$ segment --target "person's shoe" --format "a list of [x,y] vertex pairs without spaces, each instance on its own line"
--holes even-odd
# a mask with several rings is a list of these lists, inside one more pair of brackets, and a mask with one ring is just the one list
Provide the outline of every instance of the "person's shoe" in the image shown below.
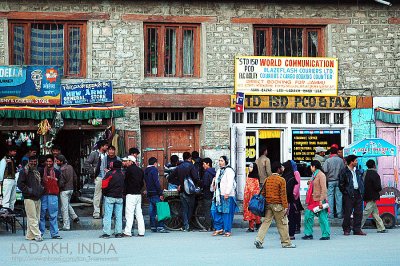
[[157,232],[160,233],[168,233],[170,232],[165,229],[163,227],[162,229],[158,229]]
[[355,232],[352,234],[362,236],[366,236],[367,234],[362,231],[357,231],[359,232]]
[[128,235],[124,233],[123,232],[122,237],[131,237],[131,235]]
[[50,238],[55,239],[62,239],[62,237],[58,235],[54,235],[56,236],[53,236]]
[[37,242],[42,242],[43,240],[44,239],[40,236],[37,236],[33,239]]
[[151,228],[151,231],[155,233],[156,231],[157,233],[157,229],[155,228]]
[[93,219],[101,219],[101,216],[99,215],[93,215]]
[[295,236],[290,236],[290,240],[295,240]]
[[259,231],[257,230],[261,227],[261,223],[255,225],[255,230],[256,230]]
[[203,228],[204,229],[200,229],[199,232],[208,232],[208,230]]
[[330,237],[321,237],[320,240],[330,240]]
[[138,234],[137,237],[144,237],[144,235],[142,235]]
[[110,237],[110,235],[106,234],[104,234],[100,236],[100,238],[107,239],[111,238]]
[[255,230],[250,228],[249,228],[245,231],[249,233],[250,232],[255,232]]
[[59,230],[61,231],[70,231],[70,228],[64,228],[64,227]]
[[73,222],[79,224],[80,220],[79,217],[75,217],[77,218],[73,219]]
[[350,231],[344,231],[344,235],[347,236],[351,235],[350,234]]
[[122,238],[123,236],[123,234],[119,233],[117,234],[115,234],[115,238]]
[[313,238],[313,236],[311,235],[305,235],[301,238],[304,240],[312,240]]
[[282,248],[296,248],[296,245],[294,244],[289,244],[291,245],[282,246]]
[[384,229],[385,230],[377,231],[377,233],[388,233],[388,230]]
[[257,249],[263,249],[263,246],[261,242],[257,240],[254,242],[254,246],[255,245]]

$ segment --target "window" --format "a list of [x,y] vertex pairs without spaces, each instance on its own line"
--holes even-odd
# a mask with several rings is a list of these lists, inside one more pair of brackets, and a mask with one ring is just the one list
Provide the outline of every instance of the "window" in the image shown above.
[[243,123],[244,117],[244,113],[238,113],[234,112],[232,116],[232,123]]
[[86,44],[86,22],[68,22],[46,21],[42,22],[38,21],[32,22],[20,21],[12,21],[9,23],[10,49],[10,65],[55,65],[60,67],[60,72],[69,77],[84,77],[86,74],[86,60],[85,56]]
[[258,113],[256,112],[247,112],[247,123],[251,123],[256,124],[258,120],[257,117],[258,119]]
[[155,115],[155,120],[157,121],[161,121],[165,120],[164,121],[168,120],[168,113],[166,112],[156,112]]
[[198,114],[200,113],[196,112],[186,112],[186,120],[198,120]]
[[261,113],[261,123],[266,124],[271,124],[272,122],[272,113]]
[[297,26],[292,27],[288,26],[281,27],[277,26],[267,27],[256,26],[254,29],[255,56],[278,56],[311,57],[324,56],[323,53],[322,28],[312,28]]
[[334,113],[334,124],[344,124],[344,114],[342,113]]
[[199,65],[200,51],[199,47],[200,25],[194,24],[145,24],[144,30],[145,34],[145,76],[162,77],[199,77]]
[[294,124],[301,124],[302,122],[302,113],[291,113],[291,123]]
[[275,120],[276,124],[286,124],[286,113],[276,113],[276,115]]
[[181,112],[171,112],[171,120],[176,120],[180,121],[178,120],[183,120],[183,113]]
[[314,113],[306,113],[306,124],[315,124],[316,122],[316,114]]
[[140,112],[140,120],[145,121],[151,121],[152,119],[152,113],[150,112]]
[[330,114],[328,113],[320,113],[320,124],[329,124],[330,122]]

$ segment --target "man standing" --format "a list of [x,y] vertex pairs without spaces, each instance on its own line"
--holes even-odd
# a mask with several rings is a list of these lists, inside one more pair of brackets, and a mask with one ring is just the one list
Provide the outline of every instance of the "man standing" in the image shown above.
[[41,204],[40,221],[39,226],[42,236],[44,235],[45,231],[45,222],[46,213],[48,210],[50,221],[50,234],[52,239],[62,239],[59,235],[58,224],[57,220],[58,212],[58,195],[59,193],[58,180],[60,176],[60,172],[54,168],[54,159],[53,155],[46,155],[46,160],[45,167],[38,170],[41,174],[42,182],[44,189],[44,194],[41,198]]
[[15,157],[17,153],[17,148],[14,146],[8,146],[8,153],[0,162],[0,184],[2,181],[2,185],[0,189],[2,188],[3,199],[2,206],[9,209],[14,210],[14,206],[16,201],[16,182],[15,178],[17,166]]
[[261,151],[261,155],[260,156],[255,162],[259,171],[260,178],[260,182],[262,185],[267,177],[272,175],[270,159],[267,157],[268,153],[268,151],[266,147],[265,149]]
[[44,191],[44,189],[41,184],[41,178],[40,174],[37,169],[38,160],[36,156],[31,156],[28,160],[28,164],[21,170],[20,175],[18,179],[17,186],[22,192],[24,198],[24,202],[25,210],[27,218],[27,232],[25,236],[27,240],[34,240],[39,242],[43,240],[41,236],[41,233],[39,228],[40,212],[41,203],[40,199]]
[[209,158],[204,158],[203,161],[202,166],[204,170],[204,174],[202,179],[203,197],[203,208],[205,215],[206,223],[210,227],[205,229],[207,230],[211,230],[212,224],[211,214],[210,210],[212,204],[213,192],[210,191],[210,187],[215,176],[216,176],[216,172],[214,168],[212,168],[212,160]]
[[153,157],[148,159],[148,165],[144,172],[144,176],[146,185],[146,193],[149,200],[149,209],[150,223],[152,232],[169,233],[165,230],[163,221],[156,221],[157,210],[156,209],[156,204],[164,199],[162,190],[160,185],[159,178],[159,173],[157,168],[158,164],[157,162],[157,158]]
[[145,231],[145,227],[144,220],[142,212],[141,205],[142,200],[141,193],[144,186],[144,175],[143,170],[138,167],[134,162],[133,156],[130,156],[123,158],[125,165],[126,170],[125,173],[125,185],[126,203],[125,212],[126,224],[123,235],[124,237],[128,237],[132,236],[132,227],[134,220],[135,215],[138,222],[138,236],[144,237]]
[[75,212],[70,204],[71,199],[75,185],[77,182],[77,176],[72,166],[67,163],[65,156],[59,154],[56,158],[56,162],[60,167],[61,173],[59,181],[60,196],[61,202],[61,209],[63,220],[63,228],[60,230],[66,231],[70,230],[70,216],[74,222],[79,224],[79,219]]
[[120,161],[120,159],[117,155],[116,157],[116,148],[112,145],[108,147],[106,159],[101,162],[104,163],[103,167],[105,170],[105,172],[107,172],[113,168],[113,163],[116,161]]
[[342,171],[339,175],[339,188],[343,195],[343,221],[342,226],[344,233],[346,236],[350,235],[351,227],[351,215],[353,212],[353,235],[367,235],[361,229],[362,216],[363,208],[362,196],[364,191],[364,186],[362,178],[358,171],[356,169],[358,163],[357,156],[353,155],[349,155],[346,159],[347,165]]
[[84,163],[84,168],[95,180],[95,189],[93,199],[93,208],[94,206],[93,217],[95,219],[100,219],[100,207],[102,196],[102,190],[101,188],[102,184],[102,180],[105,174],[104,168],[104,164],[102,162],[106,156],[106,152],[108,148],[108,144],[106,140],[102,140],[97,144],[98,150],[92,151]]
[[176,179],[179,185],[178,190],[180,194],[180,198],[182,209],[182,218],[184,226],[182,229],[183,231],[187,232],[190,230],[189,225],[192,215],[194,209],[195,199],[195,194],[186,194],[184,187],[184,182],[187,177],[190,177],[195,184],[199,182],[198,172],[192,162],[191,154],[188,152],[183,152],[183,160],[184,160],[181,164],[177,166],[175,170],[171,173],[170,178],[172,180]]
[[382,190],[380,177],[376,170],[376,166],[375,161],[371,159],[367,161],[366,166],[369,168],[366,172],[364,181],[365,187],[364,200],[366,204],[363,214],[362,222],[361,224],[361,228],[363,227],[367,218],[372,214],[377,226],[378,233],[386,233],[387,231],[384,225],[382,220],[379,215],[379,212],[377,206],[376,201],[380,199],[380,194],[378,193]]
[[130,148],[129,151],[129,155],[134,157],[131,158],[134,158],[134,162],[137,166],[141,165],[139,163],[139,159],[138,157],[140,153],[139,149],[135,147],[134,148]]
[[343,159],[338,156],[338,149],[334,148],[329,149],[331,153],[331,157],[326,160],[323,166],[323,169],[326,175],[328,183],[328,201],[331,211],[328,218],[334,219],[334,205],[336,201],[336,208],[337,218],[342,219],[342,194],[339,189],[339,173],[345,168],[345,164],[343,163]]
[[28,164],[29,160],[29,158],[37,155],[37,147],[35,146],[31,146],[28,148],[28,152],[22,157],[21,162],[22,167],[26,166]]
[[315,155],[313,159],[314,160],[316,160],[320,162],[323,167],[324,165],[324,163],[326,159],[325,156],[325,154],[327,150],[321,147],[316,147],[315,150]]
[[[55,158],[59,155],[61,154],[61,150],[60,146],[56,145],[53,145],[51,149],[51,153],[53,156],[53,158]],[[56,164],[55,163],[53,167],[58,170],[60,170],[59,166]]]
[[288,219],[287,215],[288,209],[288,205],[286,189],[286,184],[285,179],[279,175],[283,172],[282,165],[278,162],[273,162],[272,167],[272,175],[266,179],[266,183],[262,190],[262,194],[265,198],[268,204],[266,210],[265,217],[259,230],[254,244],[258,249],[262,249],[265,236],[270,226],[273,218],[274,219],[280,235],[281,243],[283,248],[295,248],[296,246],[292,244],[289,237],[288,228]]
[[115,237],[119,238],[123,237],[122,232],[122,215],[123,203],[124,181],[124,175],[121,169],[122,165],[122,161],[115,161],[112,170],[107,172],[105,176],[104,180],[102,180],[102,187],[104,198],[104,211],[105,209],[103,220],[103,235],[100,236],[100,238],[109,238],[111,234],[111,225],[112,215],[114,212],[115,220]]

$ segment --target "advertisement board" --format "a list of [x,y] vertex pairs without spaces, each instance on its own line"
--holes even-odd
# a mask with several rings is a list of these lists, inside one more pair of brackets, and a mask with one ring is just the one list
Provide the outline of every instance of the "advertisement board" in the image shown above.
[[73,84],[61,84],[61,105],[84,105],[89,104],[100,103],[113,102],[113,96],[112,81],[99,81],[97,82],[93,82]]
[[60,103],[60,84],[61,76],[57,66],[15,66],[11,65],[9,66],[0,66],[0,103],[4,104],[43,105],[56,105]]
[[247,95],[251,94],[256,95],[278,95],[327,96],[337,96],[338,92],[338,60],[335,58],[309,57],[290,57],[256,56],[239,56],[235,58],[235,92],[243,92]]

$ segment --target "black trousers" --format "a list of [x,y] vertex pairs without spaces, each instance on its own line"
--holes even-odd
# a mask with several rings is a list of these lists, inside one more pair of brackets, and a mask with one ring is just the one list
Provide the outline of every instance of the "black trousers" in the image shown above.
[[363,201],[360,193],[359,190],[354,190],[354,192],[353,197],[350,196],[346,194],[343,195],[343,221],[342,225],[343,231],[348,232],[350,232],[351,228],[351,215],[353,212],[353,228],[352,228],[354,233],[357,233],[361,231],[361,226],[363,210],[362,205]]
[[295,202],[291,203],[289,203],[289,211],[288,215],[289,225],[289,236],[294,236],[295,234],[296,229],[297,225],[297,221],[298,221],[296,213],[298,213]]

